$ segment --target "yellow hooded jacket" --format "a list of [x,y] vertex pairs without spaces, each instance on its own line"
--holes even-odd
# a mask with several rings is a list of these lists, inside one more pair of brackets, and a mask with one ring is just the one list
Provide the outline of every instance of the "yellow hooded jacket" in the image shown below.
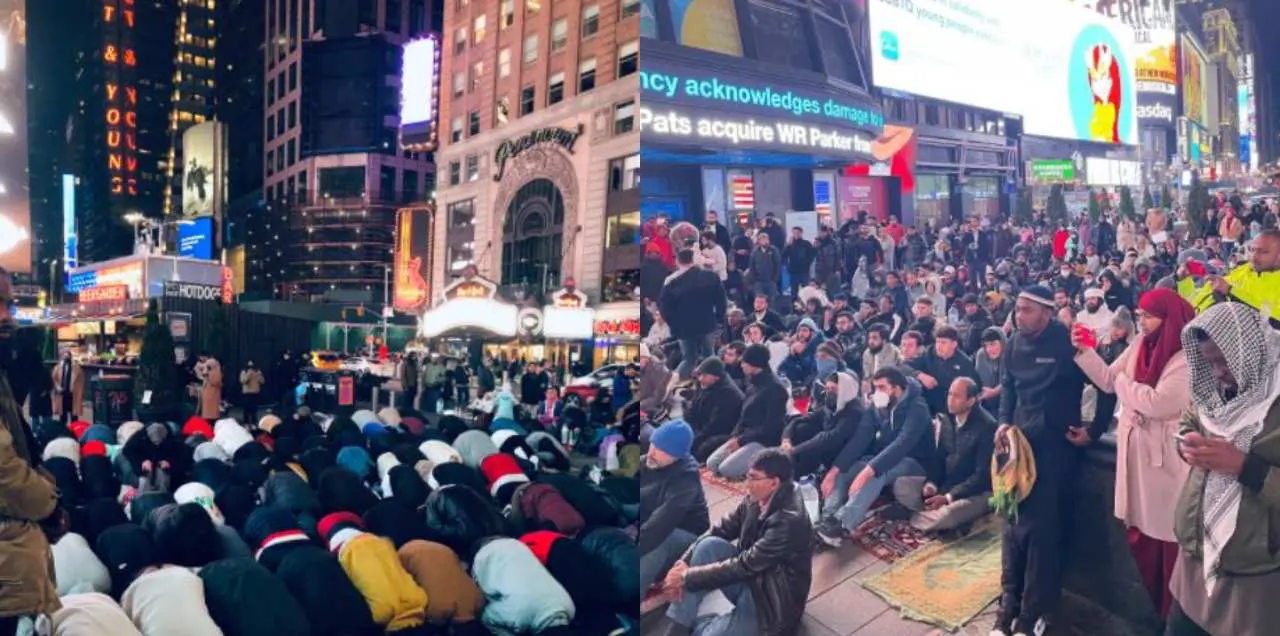
[[[1251,264],[1245,263],[1232,271],[1224,278],[1231,284],[1230,299],[1240,302],[1260,310],[1266,306],[1270,307],[1270,319],[1274,322],[1280,320],[1280,269],[1261,273],[1255,271]],[[1190,301],[1197,313],[1201,313],[1213,305],[1226,300],[1214,293],[1211,285],[1205,284],[1194,292],[1194,297]],[[1183,291],[1180,284],[1179,292]]]
[[338,555],[339,561],[347,575],[369,604],[374,621],[391,632],[422,625],[425,621],[425,612],[428,601],[427,593],[419,586],[402,565],[394,545],[386,539],[370,534],[362,533],[343,544]]

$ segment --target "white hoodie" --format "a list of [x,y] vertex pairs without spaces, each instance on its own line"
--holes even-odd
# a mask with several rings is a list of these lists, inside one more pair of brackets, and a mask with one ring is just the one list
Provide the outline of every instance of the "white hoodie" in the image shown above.
[[121,605],[126,613],[144,636],[223,636],[222,632],[210,615],[206,604],[202,580],[189,569],[177,566],[165,566],[144,573],[133,582],[121,597]]

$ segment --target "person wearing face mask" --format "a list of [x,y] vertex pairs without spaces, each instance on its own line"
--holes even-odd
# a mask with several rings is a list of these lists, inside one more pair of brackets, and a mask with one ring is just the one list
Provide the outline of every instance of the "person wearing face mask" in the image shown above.
[[817,536],[826,546],[837,547],[858,527],[884,488],[889,487],[900,477],[926,475],[925,464],[934,454],[928,406],[922,396],[919,383],[907,377],[895,367],[878,370],[873,378],[874,393],[871,404],[855,433],[842,448],[821,484],[825,499],[821,510],[822,520],[817,529]]
[[639,474],[640,490],[639,518],[640,588],[646,590],[660,579],[710,525],[709,510],[699,475],[699,468],[691,453],[694,434],[689,424],[682,420],[671,420],[654,430],[646,457]]
[[1053,287],[1057,289],[1063,289],[1067,291],[1068,297],[1073,298],[1079,294],[1082,285],[1082,281],[1071,266],[1063,264],[1060,268],[1058,277],[1053,280]]
[[792,457],[797,475],[805,475],[813,472],[822,466],[829,465],[856,431],[863,416],[862,404],[858,394],[859,381],[855,375],[845,369],[818,376],[824,378],[820,406],[811,409],[808,414],[795,418],[784,428],[780,448]]
[[945,414],[947,410],[947,392],[952,383],[958,378],[963,377],[969,378],[976,383],[980,382],[973,363],[969,356],[959,350],[959,335],[957,330],[949,325],[943,325],[937,328],[935,344],[927,349],[922,355],[909,362],[908,374],[915,378],[924,388],[924,396],[932,414]]

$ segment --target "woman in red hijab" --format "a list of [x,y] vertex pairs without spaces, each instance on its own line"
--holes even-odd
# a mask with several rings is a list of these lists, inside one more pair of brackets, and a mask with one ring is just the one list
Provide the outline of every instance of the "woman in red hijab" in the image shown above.
[[1116,429],[1117,461],[1114,514],[1127,526],[1131,551],[1157,611],[1166,617],[1171,603],[1168,585],[1178,550],[1173,531],[1173,509],[1190,467],[1177,455],[1175,435],[1179,428],[1181,412],[1190,405],[1188,372],[1179,334],[1195,314],[1189,303],[1171,289],[1156,289],[1142,295],[1137,313],[1140,335],[1110,366],[1092,349],[1082,347],[1073,334],[1078,350],[1075,360],[1098,390],[1116,394],[1120,412]]

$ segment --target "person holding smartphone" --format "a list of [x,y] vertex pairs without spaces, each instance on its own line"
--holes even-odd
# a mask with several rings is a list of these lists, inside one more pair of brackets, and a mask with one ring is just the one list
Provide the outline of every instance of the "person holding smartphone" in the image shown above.
[[[1181,414],[1190,404],[1187,364],[1180,337],[1183,327],[1195,317],[1191,305],[1171,289],[1156,289],[1142,295],[1137,313],[1140,335],[1109,366],[1093,347],[1094,334],[1090,328],[1079,324],[1071,336],[1077,351],[1075,362],[1100,391],[1116,395],[1121,411],[1116,431],[1117,455],[1114,515],[1126,525],[1130,550],[1154,605],[1162,617],[1167,616],[1172,601],[1167,586],[1178,553],[1173,530],[1173,503],[1191,468],[1177,459],[1174,435],[1178,429]],[[1096,426],[1089,437],[1102,434]]]
[[1271,634],[1280,622],[1280,603],[1275,603],[1275,590],[1280,588],[1280,558],[1274,548],[1275,529],[1280,526],[1280,495],[1275,486],[1280,477],[1280,378],[1280,333],[1270,328],[1267,317],[1243,303],[1225,302],[1209,308],[1189,324],[1181,336],[1187,361],[1192,407],[1182,421],[1177,449],[1191,469],[1174,511],[1174,533],[1181,549],[1169,585],[1174,598],[1166,633],[1174,636],[1220,634]]

